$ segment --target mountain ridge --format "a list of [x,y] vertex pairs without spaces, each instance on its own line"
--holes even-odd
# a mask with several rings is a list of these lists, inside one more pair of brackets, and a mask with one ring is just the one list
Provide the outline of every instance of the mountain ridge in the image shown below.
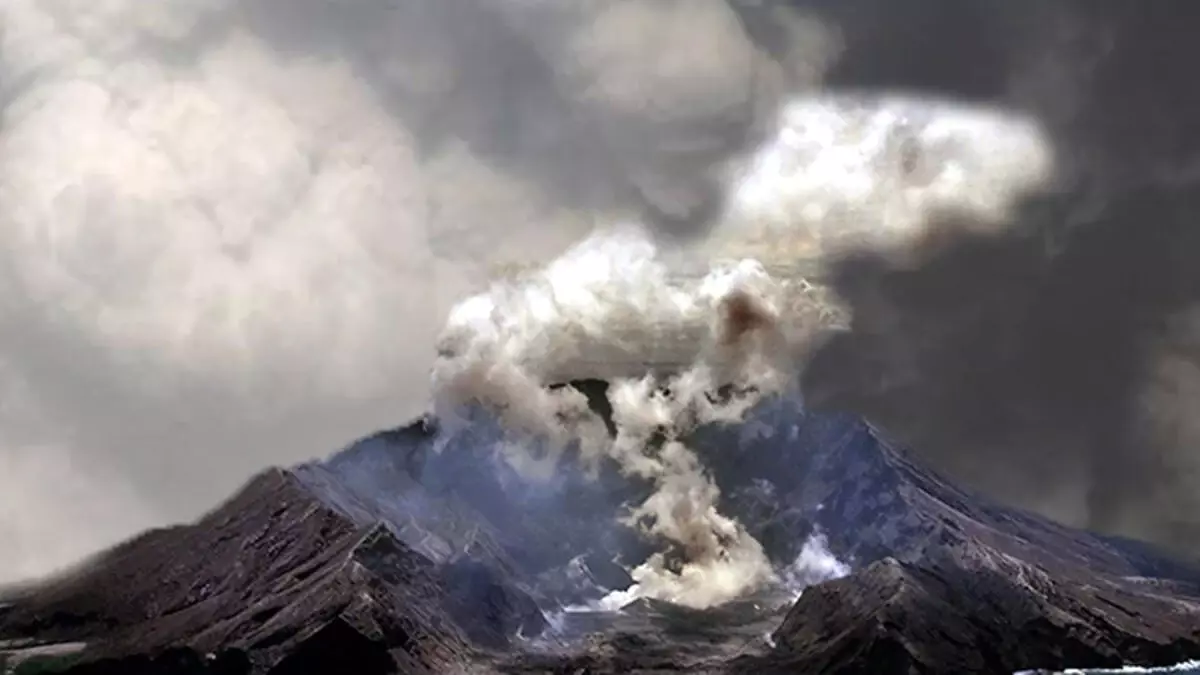
[[779,569],[793,562],[810,534],[821,533],[833,554],[854,567],[848,576],[812,586],[792,605],[752,599],[703,613],[642,603],[620,614],[579,616],[597,628],[592,637],[559,635],[555,617],[567,606],[590,603],[631,583],[627,570],[652,548],[612,518],[632,486],[602,473],[595,481],[566,467],[551,486],[524,484],[489,452],[499,428],[492,419],[477,418],[466,428],[447,432],[431,416],[360,439],[329,459],[260,473],[226,502],[193,524],[150,531],[116,547],[77,574],[31,589],[0,614],[0,639],[88,643],[84,658],[130,659],[178,648],[244,656],[246,673],[328,672],[347,649],[365,658],[355,672],[650,672],[1009,673],[1023,669],[1139,663],[1161,666],[1200,656],[1200,571],[1145,545],[1075,530],[957,488],[857,417],[808,411],[797,398],[765,401],[740,425],[702,429],[687,440],[710,468],[724,495],[720,508],[746,524]]

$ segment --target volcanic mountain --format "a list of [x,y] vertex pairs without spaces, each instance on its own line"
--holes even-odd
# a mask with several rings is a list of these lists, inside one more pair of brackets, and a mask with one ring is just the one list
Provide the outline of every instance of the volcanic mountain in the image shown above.
[[[1071,529],[956,488],[856,416],[808,411],[797,398],[777,397],[762,402],[742,425],[704,427],[687,440],[711,470],[722,493],[721,509],[737,518],[762,545],[783,580],[773,589],[707,609],[694,609],[643,598],[615,607],[612,594],[630,587],[629,568],[644,560],[654,547],[617,519],[625,502],[641,487],[600,470],[595,476],[573,466],[568,454],[551,482],[522,479],[494,450],[503,433],[495,419],[482,412],[452,428],[430,417],[362,439],[326,460],[258,474],[227,502],[193,524],[150,531],[117,547],[67,577],[12,593],[0,610],[0,637],[11,666],[53,658],[70,673],[651,673],[1012,673],[1022,669],[1170,664],[1200,656],[1200,571],[1140,543]],[[604,383],[576,383],[603,413]],[[808,564],[819,548],[846,564],[823,570]]]

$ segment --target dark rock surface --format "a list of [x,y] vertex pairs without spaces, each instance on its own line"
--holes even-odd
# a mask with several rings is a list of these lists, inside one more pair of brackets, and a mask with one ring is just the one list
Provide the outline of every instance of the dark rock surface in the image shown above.
[[254,478],[236,497],[194,525],[150,532],[113,550],[87,570],[47,586],[18,602],[4,619],[5,637],[34,637],[44,640],[89,642],[100,655],[154,654],[168,647],[186,645],[203,654],[235,648],[248,652],[259,669],[269,667],[315,641],[327,640],[328,628],[341,622],[426,672],[439,672],[470,659],[470,649],[463,632],[443,605],[446,594],[437,566],[399,541],[382,525],[360,526],[327,507],[287,471],[273,470]]
[[1118,667],[1131,662],[1146,665],[1173,665],[1195,655],[1200,637],[1197,620],[1200,600],[1160,594],[1083,572],[1050,574],[1044,569],[978,544],[941,548],[915,563],[903,563],[891,557],[874,563],[854,576],[817,586],[804,593],[773,636],[777,647],[766,657],[744,659],[734,670],[747,673],[796,672],[898,674],[925,673],[1010,673],[1035,667]]
[[964,492],[918,464],[857,417],[810,413],[793,400],[777,400],[760,406],[745,425],[700,430],[690,441],[710,465],[724,495],[723,510],[745,522],[780,568],[792,563],[809,533],[823,531],[833,552],[858,570],[849,577],[811,587],[795,602],[766,594],[702,612],[643,600],[618,613],[560,614],[560,607],[597,598],[630,583],[625,567],[641,560],[647,545],[614,521],[622,502],[642,489],[605,473],[590,481],[567,460],[553,483],[525,483],[493,454],[501,431],[485,417],[464,428],[445,429],[428,419],[362,440],[327,461],[261,474],[225,504],[195,524],[152,531],[120,546],[75,575],[17,595],[0,618],[0,640],[89,643],[84,662],[74,672],[282,673],[567,672],[1009,673],[1022,669],[1133,663],[1166,664],[1200,656],[1200,573],[1141,544],[1073,530]]

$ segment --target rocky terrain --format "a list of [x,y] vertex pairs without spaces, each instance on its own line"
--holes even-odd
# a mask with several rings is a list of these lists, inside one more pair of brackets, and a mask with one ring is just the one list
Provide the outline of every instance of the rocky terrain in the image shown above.
[[[58,663],[72,673],[619,673],[634,672],[815,673],[1012,673],[1021,669],[1171,664],[1200,656],[1200,571],[1141,544],[1070,529],[955,488],[855,417],[809,412],[788,398],[762,404],[744,425],[700,430],[690,442],[714,469],[727,512],[736,515],[763,544],[776,567],[812,584],[795,600],[792,585],[703,611],[640,599],[618,612],[598,610],[596,600],[631,583],[627,568],[645,558],[649,544],[613,521],[622,501],[639,487],[606,474],[590,479],[566,461],[554,483],[527,483],[489,451],[501,430],[483,414],[463,428],[443,429],[431,418],[363,439],[327,460],[258,474],[233,498],[194,524],[151,531],[110,551],[69,577],[11,594],[0,613],[0,635],[11,666],[34,663],[36,650],[76,644]],[[853,572],[839,579],[805,578],[796,561],[815,532]],[[599,403],[604,385],[583,383]]]

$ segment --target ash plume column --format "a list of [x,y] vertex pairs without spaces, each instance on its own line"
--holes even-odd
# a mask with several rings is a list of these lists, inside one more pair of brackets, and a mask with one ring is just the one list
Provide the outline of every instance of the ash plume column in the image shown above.
[[[644,501],[630,506],[627,523],[668,547],[632,569],[635,587],[614,595],[614,604],[644,596],[700,607],[726,602],[775,578],[761,545],[737,522],[718,512],[719,491],[695,454],[680,439],[698,424],[715,421],[737,422],[756,399],[774,392],[789,380],[790,364],[774,334],[779,324],[781,288],[761,267],[748,261],[685,284],[671,277],[643,229],[631,226],[593,235],[544,269],[512,282],[499,282],[486,293],[466,300],[452,312],[433,373],[441,418],[453,420],[458,407],[480,402],[496,412],[509,430],[553,442],[559,451],[548,454],[549,467],[533,477],[552,477],[567,442],[579,442],[580,461],[594,468],[607,459],[625,476],[650,482],[651,492]],[[581,393],[569,388],[550,390],[546,386],[572,379],[582,360],[612,383],[608,394],[617,433],[614,439]],[[668,354],[678,347],[684,371],[657,378],[645,359],[656,344]],[[727,382],[758,387],[754,397],[717,404],[707,396]],[[538,460],[521,454],[536,446],[518,439],[499,446],[516,469],[536,468]],[[680,555],[677,569],[667,559],[670,552]],[[696,353],[688,338],[698,338],[701,352]]]
[[[452,420],[458,407],[479,402],[495,410],[509,429],[562,446],[577,439],[583,463],[612,461],[622,475],[651,483],[649,495],[631,507],[627,524],[641,530],[662,548],[632,570],[635,586],[610,597],[613,604],[644,596],[705,608],[781,580],[757,541],[734,519],[718,511],[720,493],[698,457],[679,441],[700,424],[738,422],[764,397],[790,394],[811,354],[829,331],[842,327],[844,316],[802,263],[864,249],[919,264],[930,216],[949,208],[972,216],[977,232],[1003,231],[1013,202],[1051,177],[1052,157],[1037,124],[999,112],[936,101],[882,97],[813,94],[784,106],[768,143],[726,168],[726,209],[700,240],[685,246],[656,244],[647,227],[630,224],[601,230],[541,270],[498,281],[485,293],[458,304],[442,337],[433,376],[441,417]],[[589,409],[582,392],[547,386],[588,377],[607,379],[616,439]],[[521,451],[541,444],[518,441],[497,447],[517,469],[538,464]],[[717,392],[728,385],[741,394],[723,401]],[[562,451],[544,457],[551,475]]]

